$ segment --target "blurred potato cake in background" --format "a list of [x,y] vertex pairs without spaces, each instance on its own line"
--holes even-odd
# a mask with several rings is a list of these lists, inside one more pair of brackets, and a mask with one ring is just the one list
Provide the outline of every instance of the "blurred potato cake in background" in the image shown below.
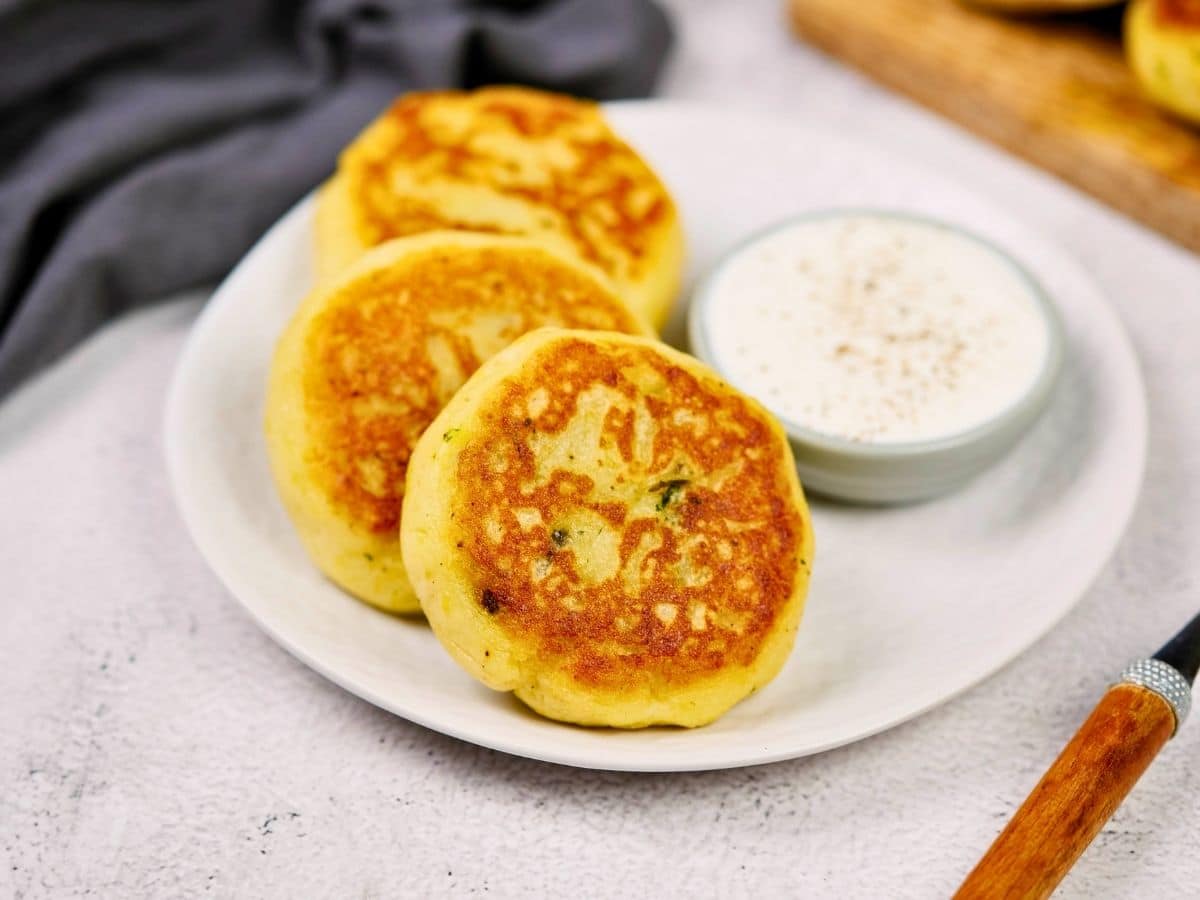
[[270,373],[266,412],[266,436],[271,465],[282,499],[312,559],[327,576],[357,597],[391,612],[416,612],[420,608],[401,561],[397,532],[411,448],[438,412],[480,363],[529,330],[548,324],[650,335],[651,330],[612,290],[603,275],[576,259],[530,239],[459,232],[436,232],[389,242],[372,249],[338,277],[317,287],[302,305],[278,343]]
[[612,131],[596,103],[522,88],[497,87],[468,92],[451,91],[408,94],[396,101],[342,153],[335,175],[319,192],[316,227],[317,269],[322,278],[336,274],[368,248],[391,238],[444,229],[532,236],[561,251],[573,253],[605,272],[632,307],[661,328],[679,288],[684,253],[682,230],[674,202],[652,169]]
[[[965,5],[1013,16],[1046,15],[1049,25],[1057,27],[1077,20],[1064,15],[1125,5],[1122,32],[1125,57],[1143,93],[1155,105],[1192,124],[1200,124],[1200,0],[1132,0],[1127,5],[1121,0],[961,0]],[[1118,21],[1113,16],[1079,18],[1079,22],[1096,24],[1095,37],[1111,33],[1108,24]]]
[[492,688],[511,692],[542,715],[567,722],[622,727],[707,724],[775,677],[791,650],[804,603],[813,550],[810,521],[788,443],[776,420],[754,401],[724,384],[703,364],[656,341],[613,334],[547,328],[527,335],[485,363],[448,404],[418,443],[409,467],[401,541],[405,564],[435,634],[464,669]]
[[1200,123],[1200,0],[1133,0],[1128,7],[1125,20],[1125,48],[1130,65],[1142,87],[1153,101],[1176,115],[1193,123]]

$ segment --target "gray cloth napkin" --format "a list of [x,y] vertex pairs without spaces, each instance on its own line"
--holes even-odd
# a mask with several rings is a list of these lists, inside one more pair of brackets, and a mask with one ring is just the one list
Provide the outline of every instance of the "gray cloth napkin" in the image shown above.
[[332,170],[338,150],[398,94],[410,89],[504,82],[523,83],[604,99],[649,93],[671,42],[669,22],[651,0],[307,0],[0,0],[0,399],[25,377],[50,363],[107,320],[165,295],[219,278],[275,219]]

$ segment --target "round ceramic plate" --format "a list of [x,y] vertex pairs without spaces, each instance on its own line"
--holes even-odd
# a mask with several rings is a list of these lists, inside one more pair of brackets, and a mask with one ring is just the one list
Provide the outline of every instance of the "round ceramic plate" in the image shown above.
[[[961,224],[994,240],[1026,265],[1057,303],[1065,323],[1068,361],[1048,412],[1013,452],[965,489],[935,502],[902,508],[872,509],[813,503],[817,550],[807,609],[793,656],[775,682],[710,726],[695,730],[661,728],[627,732],[573,727],[540,719],[510,697],[481,687],[454,664],[422,621],[387,617],[344,594],[312,568],[284,512],[270,478],[262,433],[264,390],[274,342],[310,284],[312,201],[301,202],[263,238],[210,300],[182,355],[168,402],[165,447],[178,504],[199,548],[222,581],[266,631],[304,662],[356,695],[426,727],[506,752],[578,766],[628,770],[696,770],[763,763],[818,752],[876,733],[942,703],[989,675],[1036,641],[1076,603],[1105,564],[1130,516],[1142,477],[1146,439],[1146,405],[1136,358],[1119,321],[1088,275],[1054,245],[963,186],[900,162],[886,153],[795,124],[678,104],[651,102],[613,105],[612,122],[658,169],[680,203],[690,242],[689,284],[726,249],[772,221],[829,206],[886,207],[920,212]],[[680,309],[666,337],[682,335]]]

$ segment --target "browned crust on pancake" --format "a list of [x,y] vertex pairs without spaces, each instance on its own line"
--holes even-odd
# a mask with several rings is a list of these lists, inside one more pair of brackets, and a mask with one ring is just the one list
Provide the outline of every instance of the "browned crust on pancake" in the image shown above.
[[1200,28],[1200,0],[1155,0],[1155,17],[1159,24],[1190,29]]
[[[368,532],[384,535],[397,530],[408,462],[417,439],[457,389],[484,360],[527,331],[548,324],[639,333],[645,328],[608,289],[537,248],[510,249],[453,245],[416,251],[389,268],[373,271],[344,285],[309,325],[305,341],[304,400],[312,441],[307,463],[333,505]],[[501,316],[490,346],[479,347],[468,337],[473,316]],[[457,371],[436,366],[429,348],[435,346]]]
[[[456,220],[420,197],[398,194],[390,188],[392,172],[400,168],[424,183],[484,185],[501,196],[521,200],[542,210],[540,228],[566,236],[582,257],[616,278],[634,277],[641,271],[658,229],[674,215],[672,202],[652,171],[608,128],[595,104],[559,95],[509,88],[492,88],[469,93],[448,91],[408,94],[395,102],[383,119],[387,127],[371,129],[372,140],[359,141],[340,165],[355,205],[359,234],[366,245],[434,229],[502,232],[503,228],[486,222]],[[568,156],[541,152],[541,164],[529,170],[496,148],[496,135],[562,145]],[[465,131],[439,129],[436,124],[439,107],[449,102],[471,106],[473,124]]]
[[[459,452],[453,520],[478,591],[477,602],[512,642],[586,686],[612,690],[651,683],[679,686],[733,666],[750,666],[794,592],[808,526],[794,500],[786,445],[758,406],[695,375],[647,345],[619,347],[566,338],[546,345],[515,375],[502,382],[481,406],[473,437]],[[581,391],[600,384],[634,401],[642,396],[656,426],[647,459],[634,453],[633,414],[613,407],[606,414],[599,438],[606,453],[623,465],[607,493],[597,487],[596,470],[537,472],[539,462],[533,444],[564,429],[576,411]],[[603,581],[586,583],[573,547],[578,537],[561,523],[577,519],[581,509],[620,532],[618,572]],[[628,591],[622,572],[636,553],[643,553],[635,589]],[[531,395],[548,392],[544,411],[534,417],[527,413]],[[541,524],[521,526],[518,510],[538,510]],[[630,503],[639,501],[644,514],[647,495],[654,500],[651,515],[629,516]],[[498,542],[489,531],[498,524],[504,535]],[[710,575],[684,582],[686,572]]]

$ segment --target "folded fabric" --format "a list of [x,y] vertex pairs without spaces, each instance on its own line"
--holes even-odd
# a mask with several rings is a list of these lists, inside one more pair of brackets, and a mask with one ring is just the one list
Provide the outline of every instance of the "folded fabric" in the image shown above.
[[501,82],[526,84],[604,99],[649,93],[671,42],[669,22],[651,0],[371,0],[240,0],[0,0],[0,397],[111,318],[179,290],[218,279],[274,220],[332,170],[338,150],[394,97],[405,90]]

